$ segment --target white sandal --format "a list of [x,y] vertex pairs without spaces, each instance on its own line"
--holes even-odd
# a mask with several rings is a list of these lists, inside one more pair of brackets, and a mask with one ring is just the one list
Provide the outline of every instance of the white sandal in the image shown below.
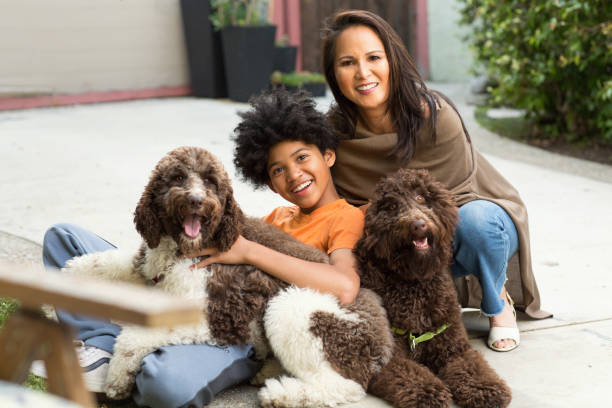
[[[519,346],[520,342],[520,333],[518,327],[491,327],[489,333],[487,344],[489,348],[495,351],[502,352],[507,352],[513,350]],[[513,340],[515,344],[512,346],[504,348],[499,348],[492,345],[499,340],[504,340],[506,339]],[[515,318],[516,320],[516,312],[514,308],[514,303],[507,291],[506,292],[506,296],[508,303],[512,309]]]

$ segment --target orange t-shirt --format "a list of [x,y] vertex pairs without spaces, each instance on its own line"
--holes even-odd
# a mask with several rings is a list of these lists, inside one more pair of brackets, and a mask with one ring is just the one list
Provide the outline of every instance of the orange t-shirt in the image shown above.
[[362,234],[364,223],[364,213],[359,209],[349,204],[343,199],[339,199],[308,214],[302,214],[298,206],[284,207],[279,207],[263,218],[265,222],[278,228],[294,237],[300,241],[318,248],[330,254],[337,249],[352,249]]

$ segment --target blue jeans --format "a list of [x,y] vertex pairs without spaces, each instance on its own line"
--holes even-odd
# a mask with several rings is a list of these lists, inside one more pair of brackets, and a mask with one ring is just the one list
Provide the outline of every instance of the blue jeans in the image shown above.
[[476,200],[465,204],[459,208],[459,221],[454,238],[454,262],[450,268],[454,278],[465,276],[471,274],[476,276],[482,288],[482,295],[481,312],[487,316],[493,316],[502,312],[504,308],[504,301],[499,296],[506,280],[506,272],[508,261],[518,249],[518,238],[516,229],[512,220],[503,208],[492,202],[484,200]]
[[[133,397],[138,405],[154,408],[199,407],[208,404],[217,393],[233,385],[253,377],[259,370],[261,364],[254,359],[254,350],[252,346],[232,346],[225,348],[206,345],[178,345],[162,347],[143,358],[141,370],[136,376]],[[75,225],[63,223],[52,226],[45,234],[43,246],[43,261],[46,267],[54,269],[62,268],[69,259],[85,254],[115,249],[113,245],[92,233]],[[121,330],[120,326],[107,321],[84,316],[74,315],[58,309],[57,314],[60,321],[71,325],[75,328],[78,338],[87,345],[98,347],[112,353],[116,339]]]

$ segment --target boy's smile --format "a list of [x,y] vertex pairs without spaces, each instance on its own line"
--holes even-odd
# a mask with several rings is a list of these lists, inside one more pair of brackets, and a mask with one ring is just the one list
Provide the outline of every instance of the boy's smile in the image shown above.
[[301,141],[284,141],[275,145],[270,149],[267,167],[270,180],[268,186],[288,201],[296,205],[305,213],[309,213],[339,198],[331,178],[330,167],[335,163],[335,153],[331,150],[327,150],[322,154],[316,145],[307,144]]

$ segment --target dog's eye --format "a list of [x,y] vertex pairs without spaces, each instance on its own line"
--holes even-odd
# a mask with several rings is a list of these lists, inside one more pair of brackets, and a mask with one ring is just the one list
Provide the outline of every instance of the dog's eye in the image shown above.
[[207,177],[203,178],[203,184],[208,188],[218,188],[219,182],[216,178],[212,177]]
[[182,175],[176,175],[173,177],[173,181],[180,183],[183,182],[184,178],[184,176]]
[[422,195],[418,194],[420,195],[416,195],[415,200],[419,203],[421,204],[425,202],[425,198]]
[[382,211],[395,211],[398,207],[396,202],[383,202],[381,206],[380,204],[379,207]]

